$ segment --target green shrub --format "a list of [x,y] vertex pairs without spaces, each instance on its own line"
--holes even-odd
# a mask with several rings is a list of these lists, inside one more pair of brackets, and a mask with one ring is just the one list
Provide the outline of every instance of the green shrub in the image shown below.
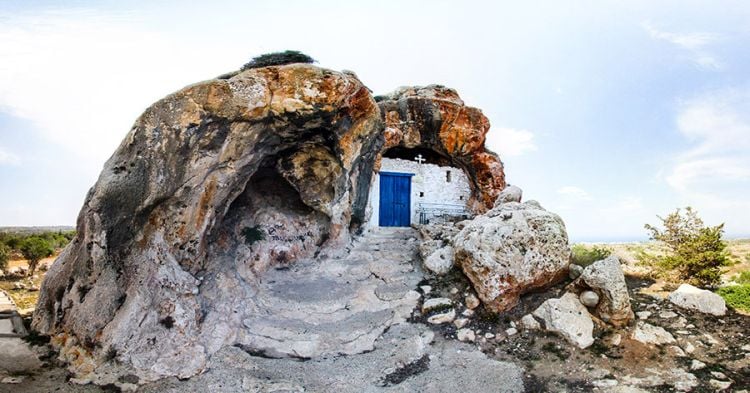
[[28,260],[29,266],[29,276],[33,275],[36,269],[38,262],[42,259],[51,256],[54,252],[54,246],[47,240],[41,237],[32,236],[26,239],[20,246],[20,250],[24,257]]
[[582,266],[589,266],[595,262],[606,258],[611,255],[611,250],[605,247],[595,246],[589,248],[581,244],[577,244],[572,247],[573,263]]
[[726,249],[726,243],[722,240],[724,223],[714,227],[706,227],[692,208],[686,207],[684,216],[679,208],[665,218],[659,217],[664,227],[663,230],[647,224],[644,226],[650,233],[651,238],[663,244],[667,250],[666,255],[654,257],[656,267],[667,272],[675,272],[678,278],[700,287],[716,287],[721,281],[722,267],[729,264]]
[[283,52],[278,52],[263,54],[254,58],[249,62],[242,67],[243,72],[245,70],[270,66],[275,66],[296,63],[312,63],[316,61],[311,57],[298,51],[287,50]]
[[717,292],[725,300],[727,304],[734,308],[747,312],[750,312],[750,284],[744,284],[740,285],[733,285],[720,288]]
[[0,270],[4,270],[7,268],[7,264],[10,256],[10,248],[3,244],[0,244]]

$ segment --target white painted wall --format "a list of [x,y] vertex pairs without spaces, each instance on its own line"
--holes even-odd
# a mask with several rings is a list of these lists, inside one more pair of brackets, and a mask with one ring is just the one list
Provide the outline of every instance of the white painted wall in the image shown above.
[[[417,209],[418,203],[460,204],[466,206],[471,194],[471,190],[468,179],[464,172],[459,168],[424,163],[420,164],[416,161],[388,158],[382,158],[380,172],[394,172],[414,174],[411,178],[412,183],[411,190],[411,223],[419,223]],[[376,173],[371,187],[368,201],[367,214],[369,218],[365,226],[369,228],[379,227],[379,209],[380,181],[379,173]],[[451,171],[451,182],[447,181],[446,171]]]

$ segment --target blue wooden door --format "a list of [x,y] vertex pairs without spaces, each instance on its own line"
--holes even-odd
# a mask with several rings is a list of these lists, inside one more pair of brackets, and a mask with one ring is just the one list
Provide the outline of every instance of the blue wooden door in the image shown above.
[[380,201],[379,222],[380,226],[410,226],[410,208],[411,178],[412,174],[385,172],[380,172]]

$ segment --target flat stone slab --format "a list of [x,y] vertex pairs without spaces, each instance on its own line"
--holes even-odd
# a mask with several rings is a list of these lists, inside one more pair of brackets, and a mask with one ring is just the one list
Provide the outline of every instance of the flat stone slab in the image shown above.
[[523,392],[523,370],[514,364],[490,359],[472,346],[435,336],[426,326],[411,324],[402,324],[394,326],[375,342],[376,350],[358,355],[311,360],[302,362],[285,359],[271,359],[250,355],[237,348],[226,347],[213,356],[207,372],[186,381],[168,379],[144,386],[142,392],[164,392],[207,391],[219,393],[245,391],[280,392],[455,392],[469,393],[490,391],[503,393]]
[[[420,296],[415,290],[422,276],[411,261],[416,253],[417,242],[408,240],[417,234],[410,229],[383,233],[377,232],[358,239],[347,256],[297,262],[288,269],[270,271],[265,274],[253,298],[255,312],[241,321],[245,328],[237,339],[238,346],[246,351],[272,357],[296,357],[306,359],[343,354],[350,355],[372,350],[376,339],[392,325],[404,322],[411,314]],[[399,255],[395,259],[390,254]]]

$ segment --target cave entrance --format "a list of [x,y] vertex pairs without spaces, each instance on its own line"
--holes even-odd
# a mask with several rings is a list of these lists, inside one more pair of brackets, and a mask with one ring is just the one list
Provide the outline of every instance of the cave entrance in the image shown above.
[[471,196],[472,191],[469,179],[464,170],[455,166],[449,158],[430,149],[421,147],[413,148],[395,147],[386,151],[381,158],[379,170],[375,174],[368,201],[369,220],[366,226],[375,227],[409,226],[413,224],[424,224],[468,218],[470,214],[467,204]]

